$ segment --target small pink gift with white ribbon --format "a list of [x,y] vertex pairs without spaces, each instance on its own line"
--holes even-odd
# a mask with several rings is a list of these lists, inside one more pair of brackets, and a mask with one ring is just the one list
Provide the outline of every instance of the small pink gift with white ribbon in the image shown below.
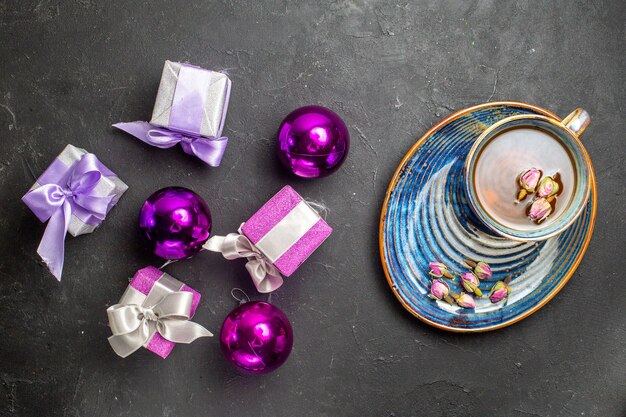
[[165,359],[171,352],[177,343],[190,343],[201,337],[211,337],[212,333],[200,325],[191,321],[201,299],[200,293],[157,268],[150,266],[137,271],[118,303],[108,308],[107,313],[113,334],[108,340],[115,353],[122,357],[126,357],[143,347]]
[[312,206],[308,203],[290,186],[285,186],[239,228],[239,233],[232,233],[225,236],[212,236],[203,247],[214,252],[220,252],[227,259],[247,258],[246,266],[258,291],[262,293],[269,293],[280,287],[283,283],[282,275],[289,276],[326,240],[333,230]]

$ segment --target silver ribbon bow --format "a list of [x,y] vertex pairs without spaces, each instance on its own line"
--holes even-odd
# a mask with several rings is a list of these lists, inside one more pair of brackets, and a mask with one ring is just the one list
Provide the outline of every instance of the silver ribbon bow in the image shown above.
[[283,278],[278,270],[260,251],[256,246],[252,244],[248,238],[243,235],[236,233],[231,233],[225,236],[213,236],[202,246],[207,250],[221,253],[226,259],[231,260],[239,258],[247,258],[246,268],[251,277],[256,288],[259,293],[269,293],[279,288],[283,283]]
[[179,291],[165,295],[155,306],[148,307],[132,304],[117,304],[106,309],[113,336],[108,338],[110,345],[117,354],[124,358],[133,353],[148,342],[153,334],[157,332],[164,338],[175,343],[184,343],[188,344],[201,337],[209,337],[214,335],[199,324],[189,321],[193,298],[191,292]]

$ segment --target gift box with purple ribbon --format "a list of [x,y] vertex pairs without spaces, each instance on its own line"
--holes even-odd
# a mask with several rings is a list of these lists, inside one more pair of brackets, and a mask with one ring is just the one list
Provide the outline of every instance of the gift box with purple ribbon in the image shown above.
[[298,268],[331,234],[332,229],[313,207],[308,203],[290,186],[285,186],[240,227],[239,234],[233,233],[226,236],[214,236],[203,246],[209,250],[222,253],[227,259],[248,258],[246,266],[258,291],[264,293],[273,291],[282,285],[283,281],[281,274],[288,277],[294,273]]
[[126,123],[119,123],[112,125],[153,146],[167,148],[180,144],[184,152],[195,156],[211,166],[219,166],[227,144],[227,138],[221,136],[227,111],[231,86],[231,82],[227,75],[188,64],[166,61],[164,67],[150,123],[141,121]]
[[62,273],[64,252],[64,241],[66,233],[76,236],[93,232],[102,222],[108,213],[129,187],[103,164],[98,159],[95,155],[70,144],[61,152],[22,198],[24,202],[42,222],[49,221],[37,251],[55,277],[60,281]]
[[199,324],[189,321],[194,315],[201,299],[200,293],[157,268],[150,266],[136,272],[118,303],[108,308],[107,312],[113,336],[109,337],[109,342],[116,353],[122,357],[126,357],[142,347],[143,347],[164,358],[169,355],[177,343],[190,343],[200,337],[211,337],[211,333]]

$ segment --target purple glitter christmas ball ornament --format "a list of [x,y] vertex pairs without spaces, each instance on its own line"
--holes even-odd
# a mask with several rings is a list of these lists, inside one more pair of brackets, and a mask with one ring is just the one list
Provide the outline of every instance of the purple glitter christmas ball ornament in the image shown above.
[[343,163],[348,153],[350,140],[348,130],[342,119],[332,111],[324,107],[318,106],[306,106],[297,109],[287,115],[280,125],[278,132],[277,151],[279,158],[284,165],[297,176],[308,178],[316,178],[330,175]]
[[281,310],[269,303],[252,301],[241,305],[232,311],[226,318],[222,326],[220,337],[221,348],[228,361],[239,369],[249,373],[259,374],[271,372],[281,366],[287,359],[291,351],[293,343],[293,334],[291,326],[286,316]]
[[173,260],[187,258],[201,250],[203,245],[209,238],[212,224],[210,211],[205,201],[197,193],[182,187],[168,187],[157,191],[148,198],[141,209],[139,219],[139,225],[153,246],[153,252],[164,259]]

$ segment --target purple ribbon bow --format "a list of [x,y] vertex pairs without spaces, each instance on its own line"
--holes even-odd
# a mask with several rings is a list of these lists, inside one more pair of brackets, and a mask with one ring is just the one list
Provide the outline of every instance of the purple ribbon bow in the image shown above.
[[[94,190],[103,175],[101,171],[99,162],[94,154],[85,154],[81,159],[72,165],[64,183],[54,183],[44,184],[37,188],[28,192],[22,199],[42,222],[49,221],[37,251],[54,276],[60,281],[64,262],[64,242],[70,222],[72,211],[77,207],[81,207],[99,220],[103,220],[113,196],[101,196],[96,194]],[[59,177],[64,173],[59,172]]]
[[147,122],[139,121],[134,122],[122,123],[113,124],[113,126],[130,134],[150,145],[163,149],[172,147],[180,143],[184,152],[197,157],[207,164],[213,167],[219,166],[228,142],[227,137],[210,138],[192,134],[173,131],[165,128],[155,126]]

